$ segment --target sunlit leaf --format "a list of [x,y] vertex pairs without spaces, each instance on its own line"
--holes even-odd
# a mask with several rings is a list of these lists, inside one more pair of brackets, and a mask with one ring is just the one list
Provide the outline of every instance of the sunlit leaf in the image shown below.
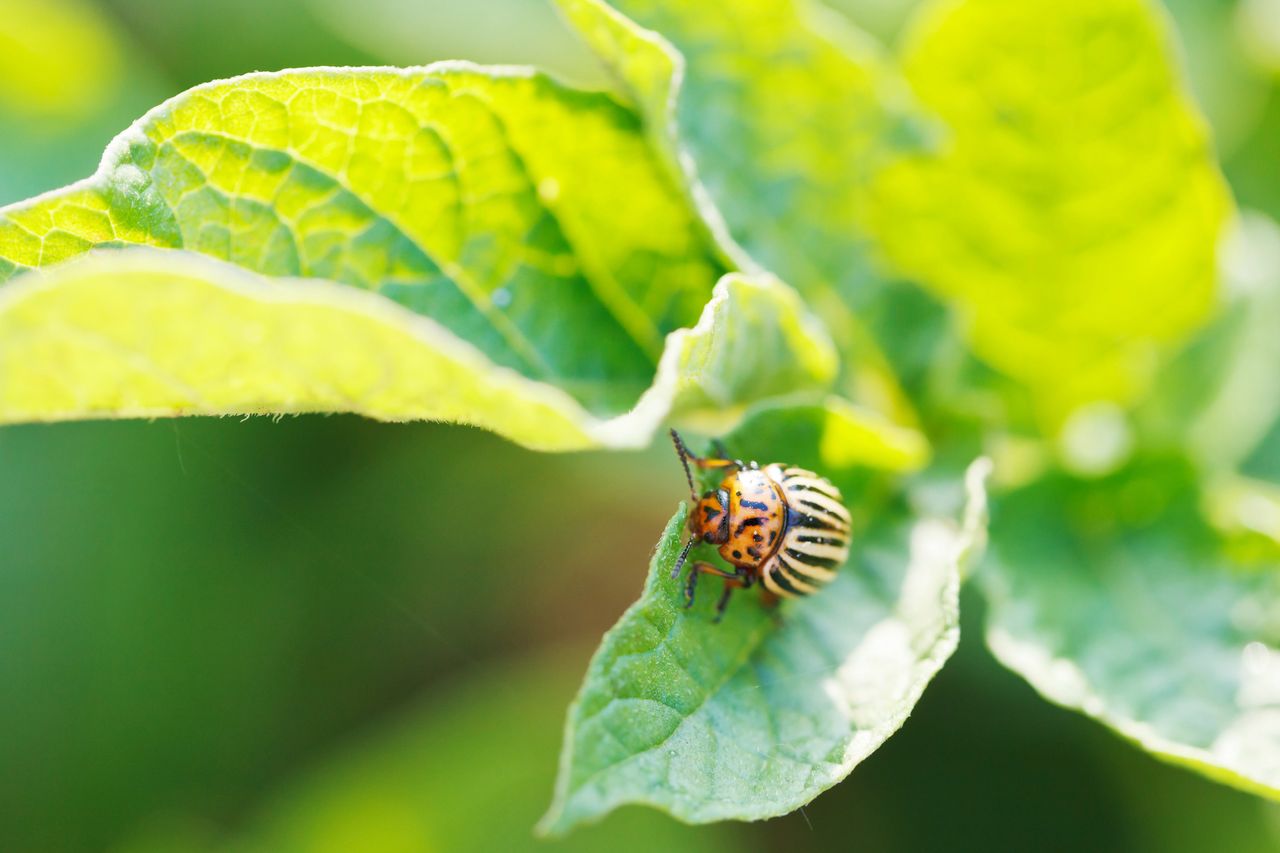
[[701,212],[728,251],[745,268],[760,264],[794,285],[819,312],[855,365],[848,378],[851,392],[885,411],[909,412],[869,331],[850,308],[869,303],[882,285],[870,268],[865,240],[864,188],[872,172],[911,137],[898,78],[881,48],[845,20],[814,3],[764,0],[691,3],[665,0],[558,0],[558,6],[617,74],[643,114],[658,147],[666,152],[673,171],[684,175]]
[[1280,563],[1273,553],[1262,561],[1227,548],[1201,519],[1193,471],[1175,460],[1142,460],[1110,478],[1084,482],[1058,476],[1000,498],[993,517],[989,559],[979,576],[989,601],[988,643],[997,657],[1049,699],[1093,717],[1158,757],[1196,769],[1213,779],[1280,800]]
[[628,410],[651,379],[666,333],[695,321],[720,271],[690,210],[651,154],[633,115],[605,96],[574,91],[530,72],[445,64],[422,69],[315,70],[253,75],[198,87],[154,110],[111,145],[97,174],[84,183],[0,212],[0,275],[57,262],[96,246],[143,243],[201,252],[267,275],[330,279],[376,292],[441,322],[500,364],[564,389],[597,415]]
[[787,462],[821,472],[834,479],[855,470],[887,471],[901,473],[919,470],[930,460],[930,449],[927,439],[918,430],[891,422],[879,413],[855,405],[840,397],[828,396],[818,402],[780,401],[754,408],[723,440],[740,457],[764,460],[779,448],[787,448]]
[[971,346],[989,364],[1027,384],[1039,400],[1043,425],[1054,429],[1076,406],[1100,399],[1129,404],[1147,386],[1163,348],[1194,330],[1211,311],[1215,279],[1215,245],[1230,205],[1203,123],[1185,92],[1167,22],[1153,2],[1116,0],[1039,4],[1008,0],[935,2],[922,10],[905,48],[904,70],[920,101],[941,120],[937,152],[906,157],[876,177],[876,233],[888,257],[902,270],[960,308]]
[[116,34],[97,6],[84,0],[6,0],[3,10],[4,25],[0,27],[0,108],[37,121],[74,119],[92,111],[99,100],[112,96],[122,74],[124,62]]
[[346,411],[386,420],[425,419],[459,421],[483,426],[534,448],[563,450],[593,446],[643,446],[676,404],[683,409],[726,406],[751,399],[753,394],[829,380],[835,371],[835,353],[807,325],[795,293],[774,281],[729,275],[719,284],[698,325],[671,334],[652,385],[629,413],[610,419],[598,419],[560,389],[499,366],[439,324],[374,294],[320,280],[272,279],[188,252],[137,249],[92,255],[12,281],[0,289],[0,422],[193,414]]
[[792,292],[771,277],[729,278],[711,294],[721,266],[684,198],[653,156],[634,116],[605,95],[578,92],[530,72],[451,63],[420,69],[323,69],[255,75],[196,88],[154,110],[112,144],[94,178],[0,212],[0,272],[7,276],[68,260],[92,248],[140,245],[179,248],[231,262],[243,270],[173,258],[98,259],[52,278],[6,284],[2,421],[195,413],[349,411],[385,419],[433,418],[475,423],[539,449],[643,445],[674,405],[728,419],[756,398],[828,387],[838,369],[832,345]]
[[965,528],[946,520],[913,518],[904,509],[889,512],[856,536],[854,553],[835,581],[818,594],[769,612],[751,591],[737,593],[720,624],[711,621],[717,590],[704,588],[693,609],[684,610],[682,585],[668,577],[682,539],[685,508],[677,512],[660,539],[641,598],[606,635],[570,712],[555,799],[540,828],[557,835],[630,802],[656,806],[687,822],[764,818],[791,812],[839,781],[901,726],[926,685],[957,645],[958,568],[979,538],[985,519],[981,470],[973,470]]

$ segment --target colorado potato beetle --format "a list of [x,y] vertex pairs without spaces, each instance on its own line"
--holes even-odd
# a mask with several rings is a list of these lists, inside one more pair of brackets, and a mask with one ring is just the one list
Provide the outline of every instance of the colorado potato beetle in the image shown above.
[[[673,568],[671,579],[678,579],[692,546],[703,541],[719,546],[719,555],[734,568],[731,572],[704,561],[692,561],[685,589],[685,607],[692,605],[699,576],[706,573],[725,579],[724,591],[716,607],[716,622],[722,617],[734,588],[749,588],[759,580],[769,598],[788,598],[812,594],[833,578],[848,556],[851,518],[839,490],[828,479],[804,469],[779,463],[764,465],[731,459],[722,446],[715,445],[716,455],[705,459],[690,452],[677,432],[671,430],[672,441],[683,465],[694,505],[687,520],[690,535]],[[708,490],[698,497],[689,463],[704,471],[725,471],[718,488]]]

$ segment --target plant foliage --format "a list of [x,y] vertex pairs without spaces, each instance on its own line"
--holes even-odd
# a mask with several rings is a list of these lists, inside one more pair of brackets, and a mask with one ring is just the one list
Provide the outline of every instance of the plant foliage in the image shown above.
[[[605,637],[569,714],[559,781],[543,830],[559,834],[625,803],[647,803],[689,822],[773,817],[799,807],[840,780],[899,727],[957,643],[957,588],[971,572],[990,603],[987,641],[998,658],[1050,699],[1088,714],[1151,752],[1264,796],[1280,799],[1279,525],[1258,524],[1258,505],[1275,507],[1275,394],[1251,394],[1271,359],[1280,271],[1270,268],[1229,301],[1221,289],[1222,234],[1235,215],[1205,125],[1184,83],[1168,21],[1150,0],[1030,4],[1016,0],[934,0],[921,5],[896,53],[811,2],[558,0],[559,8],[617,78],[615,92],[582,91],[534,70],[445,62],[421,68],[320,68],[257,74],[201,85],[153,109],[111,143],[92,178],[0,210],[0,422],[232,413],[353,412],[385,420],[434,419],[478,425],[536,450],[645,447],[668,421],[725,437],[736,454],[815,467],[842,487],[857,525],[854,553],[829,591],[771,612],[741,593],[721,625],[711,625],[709,595],[688,611],[669,575],[685,513],[680,509],[660,537],[641,598]],[[985,461],[964,465],[984,451],[994,456],[992,550],[986,562]],[[1246,236],[1273,235],[1275,225],[1250,214]]]

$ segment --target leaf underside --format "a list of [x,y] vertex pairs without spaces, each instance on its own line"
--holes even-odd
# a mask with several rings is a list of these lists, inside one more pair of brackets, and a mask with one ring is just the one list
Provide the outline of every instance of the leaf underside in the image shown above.
[[1157,756],[1195,769],[1216,780],[1280,800],[1280,628],[1280,569],[1273,555],[1261,561],[1235,556],[1200,519],[1193,472],[1173,461],[1143,462],[1104,481],[1085,483],[1057,477],[1002,498],[991,529],[990,558],[980,577],[990,604],[986,639],[996,656],[1054,702],[1085,712]]

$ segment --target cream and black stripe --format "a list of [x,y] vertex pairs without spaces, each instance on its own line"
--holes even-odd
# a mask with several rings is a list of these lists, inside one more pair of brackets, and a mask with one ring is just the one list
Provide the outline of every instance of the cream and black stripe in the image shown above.
[[811,594],[835,577],[836,571],[848,557],[851,519],[838,489],[825,478],[804,469],[773,464],[765,469],[768,476],[779,487],[788,508],[782,543],[761,568],[760,575],[766,588],[779,596],[788,597]]

